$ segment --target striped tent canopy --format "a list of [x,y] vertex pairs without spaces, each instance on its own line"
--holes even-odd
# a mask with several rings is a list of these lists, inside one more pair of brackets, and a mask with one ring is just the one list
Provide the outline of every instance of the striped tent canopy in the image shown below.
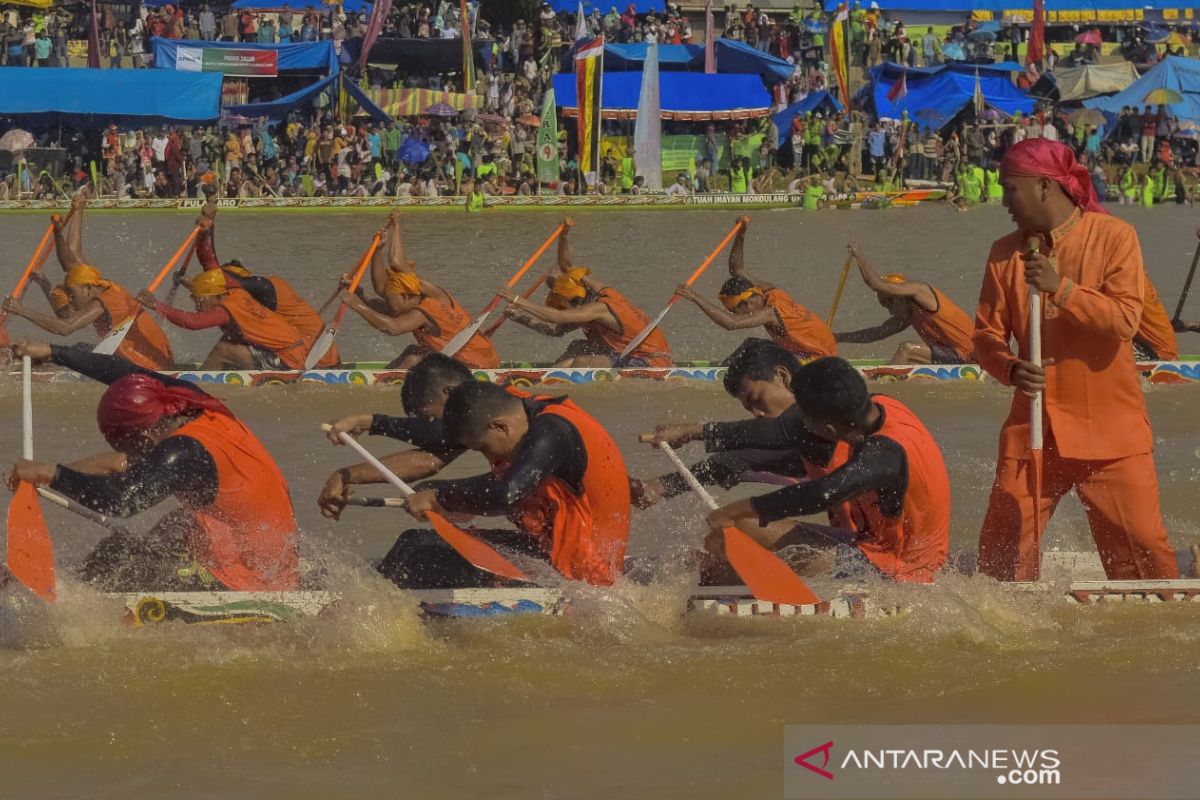
[[388,89],[364,88],[365,94],[378,106],[393,118],[419,116],[424,114],[426,109],[437,104],[443,104],[459,111],[479,109],[483,106],[483,98],[473,92],[468,94],[420,89]]

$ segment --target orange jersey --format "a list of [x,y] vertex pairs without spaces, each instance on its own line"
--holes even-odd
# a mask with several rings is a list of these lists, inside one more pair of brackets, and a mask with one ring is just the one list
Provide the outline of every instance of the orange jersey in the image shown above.
[[941,291],[930,284],[930,289],[933,293],[937,302],[937,309],[931,312],[923,308],[915,302],[910,302],[911,309],[910,324],[925,344],[931,347],[937,346],[952,349],[965,363],[974,360],[974,344],[972,340],[974,328],[971,318]]
[[265,448],[247,428],[231,416],[207,411],[174,431],[173,436],[187,436],[199,442],[212,457],[217,469],[218,491],[215,502],[208,506],[191,509],[199,525],[199,530],[187,544],[199,563],[223,584],[234,591],[276,591],[296,589],[299,583],[295,520],[286,481],[275,462]]
[[779,323],[764,326],[774,343],[804,358],[836,355],[836,342],[833,334],[825,323],[805,307],[796,302],[783,290],[775,288],[763,292],[766,303],[775,313]]
[[[275,289],[276,305],[275,311],[301,333],[305,340],[306,346],[311,348],[324,329],[324,323],[313,307],[297,293],[289,283],[277,276],[267,276],[266,280],[270,282]],[[340,357],[335,343],[316,365],[320,368],[329,368],[340,364]]]
[[[424,294],[416,308],[438,329],[436,333],[430,331],[428,326],[423,326],[412,332],[419,345],[439,353],[445,345],[472,322],[470,317],[447,291],[450,303],[446,304]],[[500,359],[490,339],[477,332],[467,342],[454,356],[471,369],[493,369],[499,367]]]
[[[851,452],[848,443],[839,441],[836,445],[832,456],[826,465],[817,465],[801,457],[801,463],[809,480],[815,480],[834,471],[844,465],[849,459]],[[827,510],[828,517],[831,525],[844,530],[858,531],[858,524],[853,515],[851,505],[848,501],[837,506],[832,507]]]
[[585,448],[587,465],[584,473],[582,495],[556,476],[547,477],[509,512],[509,519],[520,529],[536,536],[553,566],[567,578],[601,586],[611,585],[622,571],[630,524],[631,506],[627,471],[619,448],[601,424],[571,401],[565,398],[559,402],[551,402],[539,413],[556,415],[567,421],[579,434]]
[[901,514],[897,517],[888,517],[881,511],[878,493],[870,490],[848,502],[858,549],[881,573],[899,582],[932,582],[937,572],[944,566],[948,555],[951,497],[949,479],[941,451],[933,437],[917,417],[899,401],[883,395],[873,395],[872,400],[884,413],[882,428],[870,435],[886,437],[902,447],[906,457],[908,478]]
[[[587,323],[580,327],[588,341],[619,354],[649,325],[651,319],[618,291],[609,286],[599,291],[597,302],[604,304],[620,326],[620,331],[615,331],[600,322]],[[668,343],[660,328],[656,328],[630,353],[630,357],[643,358],[651,367],[669,367],[673,364]]]
[[100,338],[107,336],[111,330],[132,317],[136,317],[133,325],[114,354],[139,366],[153,370],[173,370],[174,362],[168,339],[151,314],[142,312],[142,307],[135,298],[119,286],[110,283],[97,297],[106,313],[94,322],[95,331]]
[[1147,276],[1144,281],[1143,311],[1140,325],[1134,339],[1145,343],[1153,349],[1160,360],[1178,360],[1179,353],[1176,335],[1170,319],[1153,284]]
[[275,353],[286,366],[292,369],[302,369],[309,349],[304,336],[279,314],[268,309],[253,299],[245,290],[230,287],[219,303],[230,315],[237,333],[245,343]]
[[[1130,343],[1142,320],[1144,270],[1138,237],[1130,224],[1108,214],[1084,213],[1075,215],[1055,232],[1052,252],[1063,280],[1055,293],[1043,297],[1042,356],[1055,362],[1046,368],[1045,418],[1061,454],[1066,459],[1109,460],[1152,452],[1152,436],[1143,394]],[[1029,360],[1029,288],[1024,279],[1024,254],[1028,252],[1028,236],[1019,230],[995,242],[989,254],[976,317],[974,341],[980,366],[1004,385],[1012,385],[1011,372],[1019,360]],[[1029,459],[1030,398],[1022,392],[1014,392],[1011,409],[1001,433],[1000,458]],[[1016,338],[1018,353],[1010,351],[1010,338]]]

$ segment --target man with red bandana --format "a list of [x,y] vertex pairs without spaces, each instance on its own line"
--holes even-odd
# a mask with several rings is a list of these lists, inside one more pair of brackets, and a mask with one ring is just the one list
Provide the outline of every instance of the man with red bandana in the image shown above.
[[[1098,203],[1089,174],[1066,146],[1042,138],[1014,144],[1000,164],[1005,204],[1019,229],[991,245],[972,336],[980,363],[997,381],[1016,388],[1009,416],[1002,429],[996,478],[980,538],[979,569],[1000,580],[1027,581],[1040,577],[1040,532],[1064,494],[1075,488],[1084,505],[1105,572],[1110,579],[1178,578],[1175,559],[1163,526],[1153,454],[1153,439],[1131,344],[1143,315],[1145,275],[1139,242],[1132,225],[1108,215]],[[1035,510],[1030,447],[1031,397],[1043,392],[1045,441],[1040,507]],[[1043,367],[1032,364],[1029,346],[1029,288],[1040,288],[1044,299],[1042,330]]]
[[9,475],[10,487],[21,481],[48,487],[100,513],[128,518],[173,496],[181,507],[164,517],[145,538],[116,533],[101,542],[84,564],[81,577],[108,591],[216,589],[239,591],[278,591],[298,588],[298,565],[292,504],[284,476],[262,444],[221,402],[193,385],[136,366],[123,359],[34,342],[15,342],[14,354],[54,363],[110,385],[98,404],[97,419],[101,433],[114,451],[70,466],[21,460]]

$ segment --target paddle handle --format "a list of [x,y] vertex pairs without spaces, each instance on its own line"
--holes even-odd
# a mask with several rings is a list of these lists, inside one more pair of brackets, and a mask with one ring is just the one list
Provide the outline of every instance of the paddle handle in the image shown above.
[[113,532],[126,535],[130,535],[129,531],[109,517],[43,487],[38,487],[37,492],[40,497],[54,504]]
[[691,489],[698,495],[709,510],[715,510],[720,507],[705,487],[701,485],[670,445],[665,442],[661,442],[657,445],[673,464],[678,472]]
[[371,508],[404,508],[406,504],[404,499],[400,498],[382,497],[353,497],[346,502],[350,505]]
[[854,257],[848,255],[844,263],[841,273],[833,302],[826,322],[828,328],[832,328],[834,318],[838,309],[851,265]]
[[[354,450],[372,466],[378,470],[385,480],[399,490],[405,498],[415,494],[413,489],[355,439],[345,432],[341,432],[337,435],[341,442]],[[321,430],[328,433],[333,427],[328,424],[321,424]]]
[[167,276],[193,246],[196,239],[200,231],[200,227],[196,225],[183,243],[163,267],[148,287],[150,293],[156,292]]
[[[721,242],[697,268],[687,280],[686,285],[690,287],[706,270],[720,253],[747,223],[748,218],[741,218]],[[680,296],[676,295],[672,302]]]
[[[521,295],[522,299],[529,299],[547,280],[547,275],[542,275]],[[500,328],[509,317],[503,316],[488,328],[484,330],[483,335],[486,338],[491,338],[496,331]]]
[[[40,271],[45,262],[48,258],[50,250],[50,244],[54,231],[53,223],[50,223],[10,296],[19,299],[33,273]],[[8,312],[4,309],[0,314],[0,324],[7,320]]]
[[349,291],[352,293],[356,291],[375,253],[378,248],[382,235],[382,231],[375,233],[371,243],[352,277],[352,280],[348,287]]
[[[1030,361],[1038,366],[1042,366],[1042,293],[1036,286],[1031,286],[1029,301],[1029,351]],[[1039,451],[1043,449],[1043,413],[1044,391],[1035,394],[1031,401],[1031,423],[1030,444],[1032,450]],[[1038,239],[1032,239],[1029,244],[1033,253],[1039,252],[1040,244]]]
[[31,397],[32,369],[31,358],[27,355],[22,357],[22,387],[23,459],[33,459],[32,395]]
[[[508,288],[512,288],[541,257],[549,247],[552,244],[559,238],[564,229],[564,224],[560,223],[551,234],[539,247],[529,259],[528,258],[517,272],[507,283]],[[496,301],[500,299],[497,294]]]
[[[1200,264],[1200,242],[1198,242],[1181,294],[1172,320],[1180,320],[1196,273],[1198,264]],[[1200,229],[1197,234],[1200,235]]]

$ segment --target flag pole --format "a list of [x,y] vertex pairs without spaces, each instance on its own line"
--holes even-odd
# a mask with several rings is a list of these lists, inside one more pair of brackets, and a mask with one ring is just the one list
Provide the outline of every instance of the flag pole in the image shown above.
[[600,53],[598,57],[597,72],[597,82],[598,88],[596,93],[595,116],[595,143],[593,151],[592,165],[595,171],[595,179],[592,189],[594,193],[599,194],[599,186],[601,178],[600,159],[600,148],[602,128],[602,101],[604,66],[604,55],[605,37],[603,33],[599,36],[600,42]]

